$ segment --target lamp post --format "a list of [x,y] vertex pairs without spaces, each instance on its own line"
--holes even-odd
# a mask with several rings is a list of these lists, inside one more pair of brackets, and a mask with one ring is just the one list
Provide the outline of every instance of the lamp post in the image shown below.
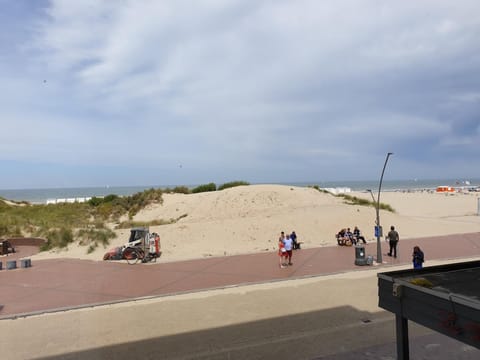
[[379,185],[377,197],[377,198],[376,202],[372,190],[368,189],[367,190],[371,195],[374,203],[376,203],[376,232],[375,230],[377,241],[377,263],[382,263],[383,261],[382,257],[381,244],[380,239],[382,235],[380,231],[381,228],[380,223],[380,216],[379,212],[380,208],[380,200],[381,188],[383,180],[383,178],[386,166],[389,158],[394,153],[388,152],[385,161],[381,175]]
[[370,193],[372,197],[373,202],[375,205],[376,208],[376,201],[374,197],[374,195],[371,189],[366,189],[366,191]]

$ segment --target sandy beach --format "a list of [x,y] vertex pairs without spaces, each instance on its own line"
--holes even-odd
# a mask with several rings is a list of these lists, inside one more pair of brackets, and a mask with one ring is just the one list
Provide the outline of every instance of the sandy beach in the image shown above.
[[[304,248],[336,245],[335,235],[341,228],[358,226],[369,242],[374,239],[373,229],[376,215],[373,207],[346,204],[344,199],[312,188],[277,185],[251,185],[232,188],[221,191],[195,194],[163,194],[163,205],[155,205],[143,210],[133,218],[138,221],[179,219],[176,223],[150,227],[150,231],[159,233],[161,237],[162,253],[161,261],[165,262],[216,256],[224,256],[269,251],[275,251],[280,231],[290,232],[295,230]],[[382,192],[380,201],[391,206],[396,212],[380,211],[381,224],[386,232],[391,225],[395,225],[401,238],[418,238],[430,236],[476,232],[480,230],[480,218],[477,214],[479,193],[465,193],[443,194],[424,192]],[[73,244],[66,250],[46,252],[36,255],[35,259],[60,257],[101,260],[107,249],[122,245],[128,241],[129,229],[116,230],[117,236],[107,248],[100,247],[88,255],[85,247]],[[372,196],[366,192],[352,192],[347,194],[370,200]]]

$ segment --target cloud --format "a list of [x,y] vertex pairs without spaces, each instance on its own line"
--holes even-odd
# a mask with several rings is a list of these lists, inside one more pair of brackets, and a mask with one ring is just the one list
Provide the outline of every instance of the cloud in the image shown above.
[[[288,168],[305,181],[348,176],[343,169],[353,169],[357,178],[369,178],[388,151],[392,151],[400,158],[397,176],[416,177],[418,157],[436,178],[463,170],[466,176],[480,176],[469,166],[448,170],[434,154],[449,153],[452,158],[478,158],[479,74],[479,47],[480,23],[475,15],[480,8],[476,1],[463,1],[461,7],[449,1],[425,1],[418,3],[349,0],[341,1],[159,1],[141,0],[68,2],[59,0],[40,6],[25,19],[28,31],[18,34],[20,44],[2,62],[7,65],[0,71],[9,89],[2,92],[0,116],[12,120],[7,127],[10,134],[23,134],[22,146],[17,144],[18,136],[1,135],[3,150],[16,149],[0,156],[5,160],[72,162],[83,166],[104,164],[153,163],[165,172],[183,162],[192,184],[213,174],[225,180],[234,175],[244,179],[282,181]],[[4,32],[21,26],[4,23]]]

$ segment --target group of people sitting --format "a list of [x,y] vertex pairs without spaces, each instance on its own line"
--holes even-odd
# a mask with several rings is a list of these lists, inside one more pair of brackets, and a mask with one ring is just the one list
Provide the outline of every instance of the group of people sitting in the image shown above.
[[338,245],[343,245],[350,246],[358,244],[361,240],[365,245],[367,243],[364,236],[362,236],[360,231],[358,227],[356,226],[355,225],[353,232],[348,228],[344,228],[339,231],[336,235],[336,237]]
[[8,240],[4,240],[0,239],[0,255],[7,255],[10,253],[14,253],[16,252],[14,247]]

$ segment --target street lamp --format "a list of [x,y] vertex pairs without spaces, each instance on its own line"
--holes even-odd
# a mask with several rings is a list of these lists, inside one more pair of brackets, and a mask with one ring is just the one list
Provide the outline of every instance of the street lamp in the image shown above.
[[375,205],[376,207],[376,199],[375,201],[374,195],[371,189],[366,189],[366,191],[370,193],[372,197],[373,202]]
[[380,239],[382,235],[380,229],[381,229],[380,222],[380,217],[379,213],[380,207],[380,200],[381,188],[384,174],[387,163],[389,158],[394,153],[388,152],[385,161],[381,175],[378,190],[377,198],[376,202],[372,190],[368,189],[367,190],[371,195],[374,203],[376,203],[376,222],[375,233],[377,240],[377,263],[382,263],[383,261],[382,257],[381,244]]

